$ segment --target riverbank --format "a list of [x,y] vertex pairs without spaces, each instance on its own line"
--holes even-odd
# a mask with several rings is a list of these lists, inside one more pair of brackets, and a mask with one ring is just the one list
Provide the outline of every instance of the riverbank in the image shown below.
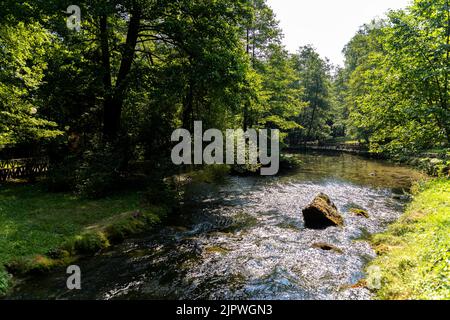
[[387,232],[374,236],[371,241],[379,256],[369,266],[381,268],[381,288],[375,293],[378,299],[398,300],[411,299],[417,300],[428,299],[450,299],[450,179],[437,179],[421,184],[416,187],[414,199],[401,219],[390,227]]
[[304,145],[296,147],[289,147],[288,149],[292,151],[308,150],[312,151],[327,152],[339,152],[360,155],[368,157],[379,158],[380,156],[379,154],[375,154],[370,152],[367,146],[356,141],[342,141],[344,142],[322,143],[308,143]]
[[347,141],[347,142],[323,144],[308,144],[304,146],[296,148],[289,148],[292,150],[307,150],[323,152],[339,152],[353,154],[371,158],[386,160],[408,165],[418,169],[431,176],[438,177],[450,177],[450,150],[448,149],[431,150],[422,152],[416,155],[402,155],[394,156],[387,154],[370,152],[368,146],[355,141]]
[[[6,295],[13,286],[15,276],[48,273],[76,262],[80,258],[93,255],[123,241],[127,238],[153,229],[166,217],[176,204],[171,202],[174,196],[163,186],[154,186],[145,191],[130,190],[113,196],[95,200],[84,199],[71,193],[53,193],[48,191],[44,184],[27,184],[10,182],[1,186],[0,191],[0,297]],[[187,173],[167,178],[166,182],[179,191],[191,183],[212,183],[223,180],[230,172],[230,167],[223,165],[213,165],[200,170],[192,170]]]
[[93,254],[108,248],[113,244],[122,241],[125,237],[151,229],[167,214],[167,209],[157,206],[143,205],[141,195],[137,192],[131,192],[113,196],[99,200],[87,200],[79,198],[71,194],[47,192],[44,187],[38,184],[28,185],[10,183],[2,186],[0,190],[0,295],[5,294],[12,285],[13,279],[11,275],[46,272],[54,268],[66,266],[74,261],[80,256]]

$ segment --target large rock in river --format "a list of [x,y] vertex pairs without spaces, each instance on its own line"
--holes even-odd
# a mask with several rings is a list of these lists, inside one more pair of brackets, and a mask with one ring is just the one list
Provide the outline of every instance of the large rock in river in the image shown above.
[[329,227],[338,226],[343,226],[344,222],[343,218],[339,213],[336,206],[335,206],[327,195],[320,193],[308,207],[303,210],[304,221],[305,223],[305,227],[311,229],[325,229]]

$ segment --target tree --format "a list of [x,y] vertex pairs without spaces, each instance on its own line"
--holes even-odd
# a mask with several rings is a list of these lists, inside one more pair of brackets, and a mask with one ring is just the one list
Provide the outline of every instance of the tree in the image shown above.
[[372,150],[379,152],[388,152],[392,154],[416,152],[449,143],[449,124],[450,118],[448,98],[449,94],[449,69],[450,13],[448,1],[417,0],[406,10],[392,11],[387,19],[376,22],[366,26],[355,36],[346,48],[346,66],[345,70],[347,87],[346,100],[347,107],[350,111],[349,120],[351,131],[357,138],[361,138],[369,142]]
[[302,128],[296,121],[298,115],[306,104],[302,101],[303,93],[303,89],[300,85],[300,78],[294,67],[295,60],[282,48],[278,45],[274,45],[267,50],[268,58],[258,66],[258,73],[261,77],[261,90],[259,99],[260,103],[260,109],[257,117],[259,125],[274,129],[278,129],[283,133],[287,133],[293,130]]
[[296,144],[302,141],[307,141],[320,140],[326,138],[330,135],[331,131],[329,119],[329,115],[331,108],[331,82],[330,65],[328,61],[321,58],[312,46],[301,47],[295,58],[295,67],[300,79],[300,86],[304,89],[303,100],[309,105],[303,109],[299,116],[299,123],[305,128],[296,133],[294,139]]
[[448,0],[439,0],[435,1],[425,0],[416,0],[413,5],[409,8],[409,12],[401,11],[390,13],[391,28],[386,31],[388,48],[391,52],[392,64],[396,64],[403,76],[403,80],[408,83],[409,93],[414,94],[418,100],[415,105],[419,108],[413,111],[418,111],[426,104],[424,116],[430,118],[442,131],[448,142],[450,142],[450,110],[449,97],[450,49],[450,6]]
[[0,146],[29,143],[55,137],[63,133],[57,129],[57,124],[42,117],[39,106],[39,98],[35,95],[43,81],[45,71],[47,67],[45,55],[46,49],[50,48],[53,36],[37,23],[20,23],[4,24],[0,25]]
[[[248,9],[246,17],[243,27],[244,38],[247,56],[249,57],[251,66],[256,73],[259,69],[263,68],[262,64],[271,56],[274,48],[279,48],[281,43],[282,35],[278,22],[272,9],[267,5],[266,0],[250,0],[247,5]],[[254,112],[255,105],[258,88],[256,86],[253,88],[252,83],[248,83],[249,90],[247,100],[244,105],[243,116],[243,126],[244,130],[256,124]],[[250,75],[252,82],[256,81],[257,75]]]
[[348,100],[348,74],[345,68],[336,67],[335,74],[332,80],[332,90],[331,94],[332,100],[332,136],[335,138],[344,138],[348,136],[348,126],[349,110],[347,102]]

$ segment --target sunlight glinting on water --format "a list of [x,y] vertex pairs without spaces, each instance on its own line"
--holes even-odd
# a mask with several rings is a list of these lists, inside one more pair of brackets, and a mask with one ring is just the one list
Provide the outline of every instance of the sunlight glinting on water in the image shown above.
[[[56,274],[26,283],[26,289],[21,292],[20,285],[15,295],[19,297],[48,298],[49,291],[57,298],[147,299],[371,299],[371,291],[355,285],[365,276],[365,264],[376,256],[366,239],[368,235],[383,231],[400,216],[408,198],[404,193],[420,175],[412,169],[348,155],[298,155],[304,164],[296,171],[273,178],[249,177],[231,177],[223,184],[202,184],[189,187],[183,212],[172,225],[164,228],[158,233],[127,241],[113,250],[82,263],[84,287],[80,293],[68,292],[60,288],[66,275]],[[325,230],[311,230],[304,227],[302,211],[319,193],[327,193],[345,219],[345,227],[332,227]],[[356,216],[349,211],[353,208],[364,208],[369,214],[369,218]],[[319,249],[315,244],[327,244],[335,248],[327,250]]]

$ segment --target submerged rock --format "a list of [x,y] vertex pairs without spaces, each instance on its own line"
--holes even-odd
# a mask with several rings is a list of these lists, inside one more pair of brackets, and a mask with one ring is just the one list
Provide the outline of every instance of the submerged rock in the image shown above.
[[358,208],[351,208],[350,210],[350,214],[351,213],[357,216],[367,218],[367,219],[369,218],[369,214],[367,210],[362,209]]
[[339,213],[336,206],[335,206],[327,195],[320,193],[314,200],[307,208],[303,209],[303,213],[305,225],[306,228],[311,229],[325,229],[329,227],[338,226],[344,226],[344,221],[342,217]]
[[395,200],[404,201],[409,201],[411,200],[411,196],[407,194],[395,194],[391,197]]
[[226,254],[230,252],[230,250],[229,249],[218,246],[210,246],[205,249],[206,252],[212,254]]
[[343,254],[343,250],[339,248],[336,246],[326,243],[316,243],[312,245],[313,248],[322,250],[327,251],[332,251],[336,253]]

